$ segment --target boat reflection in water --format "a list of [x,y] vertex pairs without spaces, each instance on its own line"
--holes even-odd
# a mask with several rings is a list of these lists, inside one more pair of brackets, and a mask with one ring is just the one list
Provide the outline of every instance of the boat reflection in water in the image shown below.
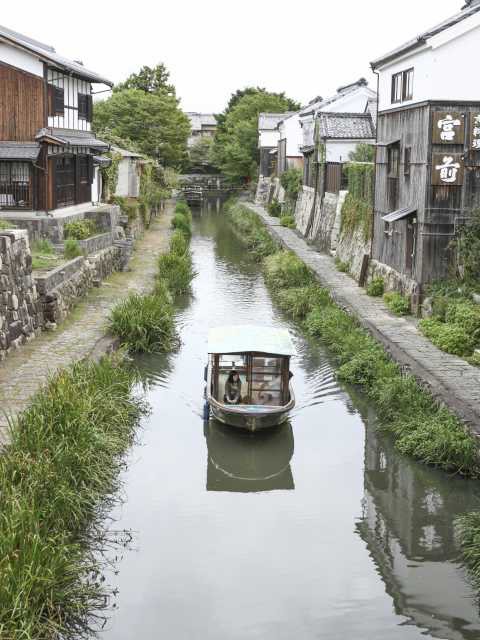
[[250,492],[257,492],[279,490],[294,490],[294,483],[290,463],[294,450],[294,441],[292,428],[288,422],[273,428],[252,434],[246,431],[232,429],[212,419],[204,425],[208,452],[207,491]]
[[478,640],[480,633],[479,609],[463,570],[458,562],[459,551],[454,528],[454,520],[457,515],[478,508],[478,495],[474,484],[421,466],[396,454],[390,441],[380,436],[369,425],[366,435],[365,470],[365,489],[363,518],[357,527],[394,602],[396,613],[408,617],[419,627],[428,630],[427,635],[444,640]]

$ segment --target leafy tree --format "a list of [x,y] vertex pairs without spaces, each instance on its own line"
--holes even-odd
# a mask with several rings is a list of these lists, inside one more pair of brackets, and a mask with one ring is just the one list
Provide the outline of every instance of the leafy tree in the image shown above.
[[209,136],[204,136],[198,138],[189,150],[189,158],[191,166],[198,168],[204,168],[212,166],[212,154],[213,138]]
[[152,68],[148,66],[143,66],[138,73],[134,73],[129,76],[126,81],[115,86],[114,92],[122,91],[126,89],[137,89],[149,93],[166,93],[175,96],[175,87],[169,83],[170,74],[163,63],[160,63]]
[[349,152],[349,160],[356,162],[374,162],[374,149],[373,145],[365,143],[358,143],[354,151]]
[[298,110],[299,105],[288,98],[282,93],[270,93],[260,88],[249,87],[233,94],[225,111],[216,118],[219,124],[215,137],[212,153],[213,160],[223,173],[235,181],[245,180],[256,175],[258,164],[258,117],[261,112],[271,112],[282,113],[292,110]]
[[190,122],[188,118],[180,109],[176,97],[163,91],[153,93],[131,88],[115,91],[110,98],[102,102],[95,103],[93,125],[96,132],[100,134],[104,131],[107,138],[114,136],[121,139],[132,141],[137,149],[146,155],[150,156],[166,166],[176,167],[181,165],[186,159],[186,145],[190,130]]

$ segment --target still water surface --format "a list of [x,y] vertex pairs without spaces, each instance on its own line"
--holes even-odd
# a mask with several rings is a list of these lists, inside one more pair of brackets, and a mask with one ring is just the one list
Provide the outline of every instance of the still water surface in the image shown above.
[[[134,545],[117,565],[118,574],[108,578],[119,591],[117,607],[102,636],[106,640],[158,639],[179,640],[291,640],[330,639],[409,640],[431,637],[455,640],[480,638],[479,610],[457,558],[453,521],[455,515],[479,506],[476,484],[448,477],[398,456],[387,439],[375,433],[373,411],[362,396],[338,386],[326,350],[304,337],[272,304],[257,264],[251,261],[220,213],[205,211],[195,217],[192,247],[197,274],[192,298],[184,302],[178,316],[183,342],[180,352],[167,357],[147,357],[139,360],[148,382],[147,396],[153,412],[144,422],[139,445],[133,449],[125,481],[125,502],[115,515],[115,527],[134,531]],[[234,432],[213,422],[205,426],[202,417],[207,328],[230,323],[255,323],[290,328],[299,354],[292,364],[297,404],[290,423],[269,433],[253,435]]]

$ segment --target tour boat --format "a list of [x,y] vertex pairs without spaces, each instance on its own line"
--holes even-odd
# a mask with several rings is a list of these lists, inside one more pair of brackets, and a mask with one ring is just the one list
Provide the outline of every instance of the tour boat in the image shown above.
[[[246,429],[252,432],[280,424],[288,420],[288,414],[295,404],[295,399],[291,383],[290,358],[296,353],[288,330],[247,325],[221,327],[210,330],[208,341],[209,362],[206,368],[206,419],[211,413],[218,421],[231,426]],[[235,385],[230,384],[230,378],[235,381]],[[232,387],[236,393],[232,393]]]

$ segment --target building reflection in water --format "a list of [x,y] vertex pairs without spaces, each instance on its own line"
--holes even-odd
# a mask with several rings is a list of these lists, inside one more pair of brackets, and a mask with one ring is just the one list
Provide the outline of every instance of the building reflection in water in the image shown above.
[[366,431],[363,517],[356,527],[365,542],[390,595],[393,599],[396,612],[411,619],[413,623],[429,631],[432,637],[452,640],[479,639],[480,635],[479,608],[464,572],[458,562],[459,553],[454,524],[456,516],[478,507],[480,499],[473,483],[438,472],[401,457],[393,449],[392,443],[369,426]]
[[286,423],[275,428],[253,434],[221,424],[211,419],[205,426],[205,434],[208,452],[207,481],[207,491],[256,492],[279,490],[294,490],[294,483],[290,463],[294,450],[294,439],[290,423]]

